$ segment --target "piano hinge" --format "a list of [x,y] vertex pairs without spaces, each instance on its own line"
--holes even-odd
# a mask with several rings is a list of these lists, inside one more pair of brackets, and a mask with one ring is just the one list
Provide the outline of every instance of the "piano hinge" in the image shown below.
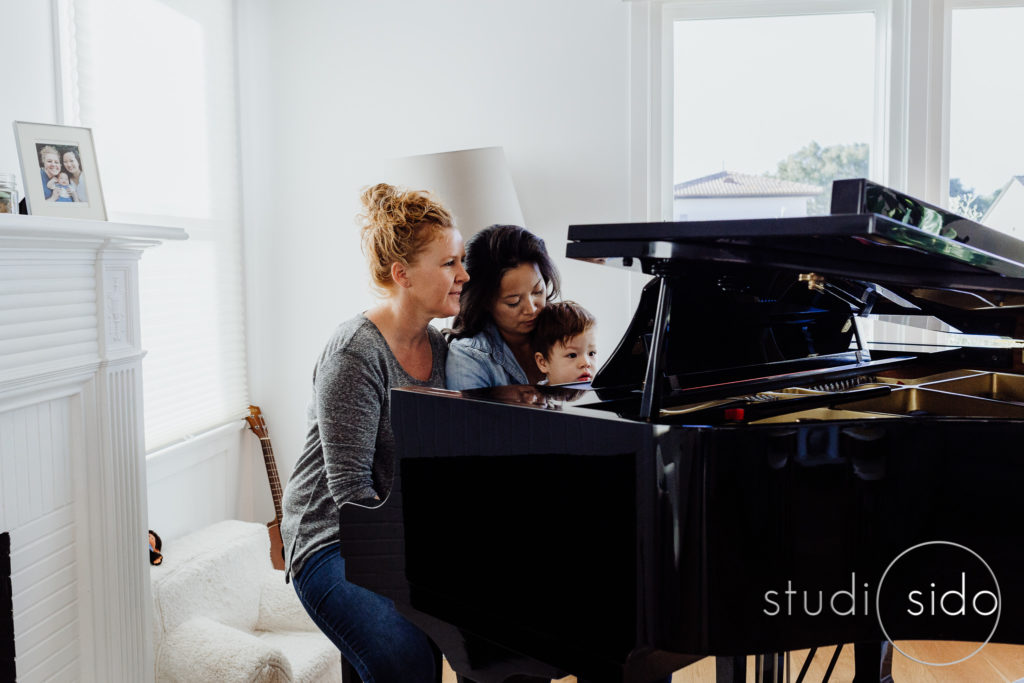
[[806,282],[809,290],[817,291],[823,293],[825,292],[825,278],[817,273],[802,273],[798,275],[798,281],[802,282]]

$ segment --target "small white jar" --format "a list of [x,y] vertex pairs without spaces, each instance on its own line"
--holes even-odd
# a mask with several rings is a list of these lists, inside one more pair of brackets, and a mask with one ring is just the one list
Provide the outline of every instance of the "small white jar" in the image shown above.
[[19,200],[16,182],[16,175],[13,173],[0,171],[0,213],[8,213],[17,214]]

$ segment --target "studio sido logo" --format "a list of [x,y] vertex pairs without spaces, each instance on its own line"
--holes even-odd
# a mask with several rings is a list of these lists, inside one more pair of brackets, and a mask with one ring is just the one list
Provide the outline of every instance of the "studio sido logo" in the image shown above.
[[[967,660],[982,649],[995,634],[1001,613],[1001,595],[998,581],[990,566],[978,553],[963,545],[948,541],[935,540],[915,545],[900,553],[888,566],[880,578],[875,601],[876,614],[882,631],[888,641],[905,656],[919,663],[934,666],[947,666]],[[950,661],[928,661],[915,657],[894,643],[892,639],[909,636],[913,639],[953,639],[980,643],[974,650]]]
[[[903,655],[919,663],[934,666],[946,666],[962,662],[980,651],[996,632],[1001,610],[1001,595],[997,579],[990,566],[978,553],[958,543],[936,540],[915,545],[901,552],[885,569],[874,592],[875,615],[884,636]],[[871,584],[851,573],[849,590],[842,588],[831,593],[823,590],[794,590],[791,580],[782,591],[770,590],[764,593],[764,615],[775,616],[817,617],[821,615],[840,617],[867,617],[871,611]],[[928,661],[914,656],[893,642],[894,638],[905,640],[955,640],[981,644],[962,657],[956,647],[943,647],[943,653],[956,652],[951,661]]]

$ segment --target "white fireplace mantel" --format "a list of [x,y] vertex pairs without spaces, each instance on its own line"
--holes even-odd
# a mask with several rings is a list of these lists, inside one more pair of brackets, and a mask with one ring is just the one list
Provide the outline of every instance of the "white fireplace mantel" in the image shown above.
[[138,262],[145,248],[188,237],[182,229],[95,221],[0,214],[0,531],[10,531],[17,675],[21,683],[55,678],[88,681],[147,681],[153,678],[147,535],[147,504],[142,412],[142,352],[139,329]]

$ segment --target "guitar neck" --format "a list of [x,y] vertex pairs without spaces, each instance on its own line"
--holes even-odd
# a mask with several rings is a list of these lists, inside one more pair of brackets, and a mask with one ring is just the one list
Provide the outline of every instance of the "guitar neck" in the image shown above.
[[281,499],[282,501],[283,491],[279,477],[274,456],[269,437],[260,437],[260,442],[263,453],[264,460],[272,495],[275,512],[275,517],[278,522],[282,517]]

